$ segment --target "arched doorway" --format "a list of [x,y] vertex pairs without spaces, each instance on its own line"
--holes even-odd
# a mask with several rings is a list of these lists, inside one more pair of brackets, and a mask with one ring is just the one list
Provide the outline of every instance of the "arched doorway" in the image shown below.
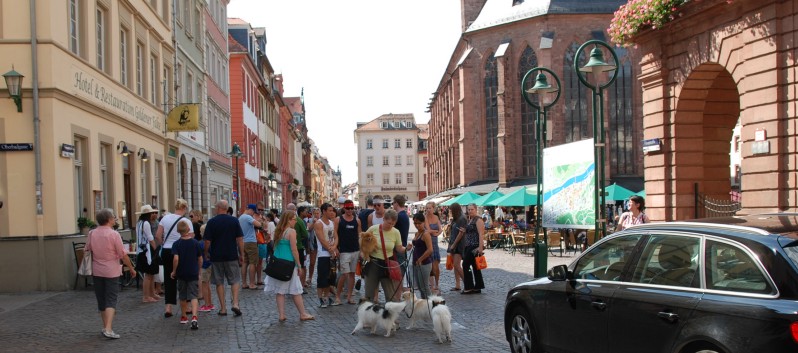
[[699,194],[718,199],[729,199],[731,188],[729,150],[733,132],[740,115],[740,96],[735,82],[730,73],[718,63],[704,63],[694,68],[682,85],[678,93],[674,114],[672,120],[670,151],[665,154],[664,192],[666,199],[666,220],[692,219],[703,214],[696,204],[696,190]]

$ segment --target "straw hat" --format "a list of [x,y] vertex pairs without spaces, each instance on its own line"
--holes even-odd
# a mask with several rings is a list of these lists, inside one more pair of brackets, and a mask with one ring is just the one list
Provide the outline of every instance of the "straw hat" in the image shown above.
[[153,213],[157,213],[159,211],[155,209],[154,209],[149,205],[146,204],[141,207],[141,210],[142,211],[134,213],[137,215]]

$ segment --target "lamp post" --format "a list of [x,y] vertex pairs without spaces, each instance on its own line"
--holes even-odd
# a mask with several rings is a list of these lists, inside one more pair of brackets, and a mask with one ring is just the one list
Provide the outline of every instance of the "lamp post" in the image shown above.
[[[537,195],[536,206],[535,245],[535,260],[534,273],[535,277],[542,277],[546,275],[547,267],[546,245],[545,241],[541,241],[540,237],[542,226],[542,194],[543,174],[542,149],[546,147],[547,133],[546,122],[547,110],[557,102],[560,96],[560,81],[557,75],[549,69],[541,67],[537,67],[528,71],[524,76],[521,83],[522,95],[524,99],[528,104],[536,109],[536,181],[537,185],[536,194]],[[556,93],[555,97],[550,103],[544,104],[540,94]],[[535,84],[531,89],[525,89],[527,80],[533,76],[537,72]],[[550,74],[557,83],[557,87],[552,87],[548,82],[544,72]],[[540,105],[530,99],[529,94],[538,94]]]
[[[594,186],[595,190],[594,204],[596,237],[596,241],[605,235],[606,229],[605,193],[603,188],[606,183],[604,169],[605,148],[604,119],[604,103],[603,90],[611,85],[617,79],[619,62],[617,55],[611,46],[605,42],[598,40],[590,40],[581,45],[575,53],[574,68],[580,82],[592,90],[592,110],[593,124],[594,156],[596,175]],[[588,63],[580,69],[578,60],[583,50],[593,44]],[[605,47],[613,57],[614,64],[605,62],[603,51],[599,47]],[[602,84],[599,80],[599,73],[613,71],[608,81]],[[584,77],[588,73],[592,73],[596,84],[592,84]]]
[[241,198],[240,180],[239,169],[239,158],[243,157],[244,155],[237,143],[234,143],[231,152],[227,153],[227,155],[235,159],[235,164],[236,186],[236,212],[240,212]]

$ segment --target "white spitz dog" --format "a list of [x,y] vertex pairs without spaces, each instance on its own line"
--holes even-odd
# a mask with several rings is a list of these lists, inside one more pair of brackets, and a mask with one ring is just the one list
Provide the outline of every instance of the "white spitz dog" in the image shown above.
[[361,301],[357,312],[358,318],[358,322],[351,334],[354,335],[358,331],[364,327],[371,327],[371,333],[375,335],[378,325],[383,327],[386,331],[385,337],[389,337],[391,333],[395,330],[395,322],[398,318],[399,314],[405,307],[405,303],[389,302],[384,305],[378,304],[368,301]]
[[426,300],[416,298],[414,294],[408,291],[409,292],[403,292],[401,297],[405,305],[404,311],[409,315],[410,320],[407,329],[413,328],[417,320],[424,320],[428,321],[432,320],[431,311],[434,305],[445,304],[445,300],[439,296],[431,296]]
[[444,343],[444,340],[448,342],[452,342],[451,325],[451,315],[448,307],[444,304],[435,304],[431,311],[434,331],[438,339],[439,343]]

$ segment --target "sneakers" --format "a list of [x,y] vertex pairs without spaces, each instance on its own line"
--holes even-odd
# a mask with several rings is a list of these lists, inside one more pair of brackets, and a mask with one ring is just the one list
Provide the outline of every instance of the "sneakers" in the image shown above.
[[193,316],[191,322],[191,328],[192,330],[196,330],[198,329],[198,325],[197,316]]
[[112,339],[119,339],[120,337],[120,335],[115,333],[112,331],[108,331],[102,330],[102,335],[107,338]]
[[329,306],[338,306],[342,304],[340,302],[336,302],[331,298],[328,299],[329,302]]
[[201,312],[209,312],[215,310],[215,306],[213,305],[204,305],[199,308],[200,313]]
[[188,319],[186,316],[181,316],[180,320],[180,324],[187,324],[189,320]]
[[320,301],[320,308],[327,308],[328,306],[327,302],[323,299],[321,298],[319,299]]

